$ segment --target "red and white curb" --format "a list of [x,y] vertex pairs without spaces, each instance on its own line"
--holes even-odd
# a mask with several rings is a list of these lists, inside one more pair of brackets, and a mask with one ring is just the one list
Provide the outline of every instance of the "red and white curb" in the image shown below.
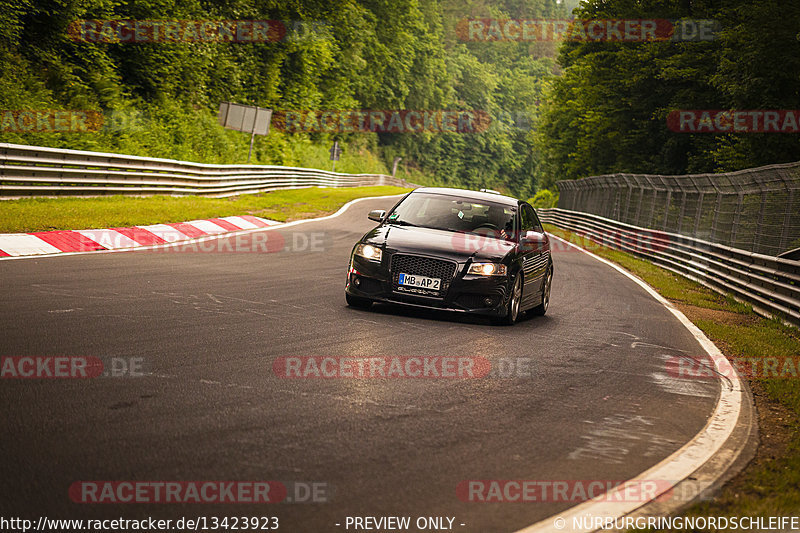
[[241,215],[177,223],[103,229],[50,231],[16,234],[0,234],[0,257],[14,257],[122,249],[162,245],[233,232],[263,228],[280,224],[279,222],[248,215]]

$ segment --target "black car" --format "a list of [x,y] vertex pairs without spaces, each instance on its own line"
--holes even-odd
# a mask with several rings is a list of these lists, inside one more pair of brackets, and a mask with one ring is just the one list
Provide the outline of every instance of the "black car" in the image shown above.
[[526,202],[494,193],[445,188],[419,188],[408,194],[387,213],[381,210],[369,212],[369,219],[381,223],[363,236],[352,251],[345,290],[349,306],[368,308],[374,301],[487,315],[498,323],[513,324],[524,310],[543,316],[548,308],[553,269],[549,241],[533,208]]

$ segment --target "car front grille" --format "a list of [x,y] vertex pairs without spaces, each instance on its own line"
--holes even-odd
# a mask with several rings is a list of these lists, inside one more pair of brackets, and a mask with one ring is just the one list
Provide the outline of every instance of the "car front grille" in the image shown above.
[[441,279],[441,291],[435,291],[411,287],[403,287],[401,292],[412,294],[443,297],[447,291],[456,269],[456,262],[442,260],[407,254],[394,254],[391,261],[391,271],[394,291],[399,291],[399,277],[400,273],[412,274]]

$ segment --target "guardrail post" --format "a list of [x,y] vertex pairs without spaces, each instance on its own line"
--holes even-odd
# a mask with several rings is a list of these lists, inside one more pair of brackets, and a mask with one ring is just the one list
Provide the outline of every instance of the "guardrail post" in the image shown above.
[[753,242],[752,247],[752,251],[758,253],[760,252],[761,244],[760,240],[762,231],[764,215],[766,206],[766,201],[767,197],[766,192],[762,187],[759,212],[756,229],[754,232]]
[[699,230],[699,226],[701,221],[701,217],[703,208],[704,195],[704,191],[698,188],[699,191],[694,224],[693,236],[697,237]]
[[583,192],[586,197],[583,201],[583,205],[584,209],[588,212],[594,212],[594,206],[597,202],[596,203],[596,198],[598,194],[597,188],[591,188],[585,185]]
[[648,223],[646,227],[651,228],[653,227],[657,193],[658,192],[653,183],[651,177],[648,177],[648,182],[650,183],[651,189],[653,193],[653,196],[651,204],[650,217],[649,215]]
[[681,194],[682,194],[681,202],[676,231],[676,233],[681,233],[687,200],[687,194],[684,189]]
[[[738,192],[738,200],[730,240],[731,246],[735,246],[736,241],[741,225],[741,215],[744,209],[744,204],[745,186],[737,180],[731,180]],[[736,174],[739,175],[747,175],[750,183],[759,183],[759,189],[761,189],[761,185],[753,171],[742,171],[742,174]],[[748,192],[752,192],[751,188]]]
[[671,189],[667,188],[667,193],[665,207],[663,227],[663,231],[667,231],[668,227],[669,210],[671,201],[672,191]]
[[627,197],[626,199],[624,215],[621,220],[626,222],[630,220],[630,206],[633,188],[629,180],[628,179],[627,175],[623,174],[622,176],[625,181],[627,188]]
[[743,206],[743,199],[744,193],[740,190],[737,195],[737,205],[731,230],[731,234],[729,242],[731,246],[735,246],[736,239],[740,223],[740,219],[741,213]]
[[[579,196],[580,190],[576,182],[570,181],[569,184],[569,188],[567,188],[569,196],[567,198],[569,205],[565,202],[564,206],[566,209],[577,210]],[[559,205],[562,203],[559,197]]]
[[612,175],[608,180],[609,185],[606,217],[613,219],[618,220],[620,203],[620,189],[617,175]]
[[573,181],[571,184],[572,188],[571,197],[571,201],[572,205],[571,209],[578,210],[582,208],[582,188],[578,182]]
[[636,176],[636,180],[638,188],[639,188],[640,192],[637,204],[636,215],[635,219],[634,224],[639,225],[640,221],[641,210],[644,198],[644,194],[646,189],[640,185],[641,176]]
[[608,208],[610,198],[609,186],[606,180],[603,178],[601,182],[602,194],[598,196],[597,200],[598,200],[597,206],[593,212],[599,215],[608,217],[609,215],[606,211]]
[[600,204],[595,212],[595,213],[605,217],[610,218],[613,209],[613,205],[611,202],[611,198],[612,194],[611,189],[612,187],[608,179],[604,179],[603,186],[603,194],[600,200]]
[[[567,200],[568,199],[564,197],[565,188],[563,187],[562,186],[560,182],[556,182],[556,186],[558,190],[558,198],[557,205],[554,207],[562,207],[566,205]],[[563,204],[562,201],[562,197],[563,199]],[[566,184],[566,182],[563,183]]]
[[717,198],[714,216],[713,218],[711,232],[711,240],[714,241],[716,236],[717,228],[718,216],[721,209],[722,201],[722,197],[723,195],[719,192],[717,192]]
[[722,192],[711,179],[710,182],[716,191],[716,205],[713,218],[712,223],[710,239],[714,243],[717,229],[717,224],[722,202]]
[[795,189],[790,187],[784,176],[782,170],[780,173],[786,184],[788,191],[788,199],[786,207],[783,226],[780,241],[780,252],[785,251],[788,244],[789,230],[791,222],[792,208]]
[[568,189],[567,187],[568,183],[566,180],[562,182],[556,182],[556,186],[558,190],[558,199],[556,207],[560,208],[564,208],[571,209],[571,207],[567,207],[568,204],[571,204],[572,198],[571,194],[566,194]]

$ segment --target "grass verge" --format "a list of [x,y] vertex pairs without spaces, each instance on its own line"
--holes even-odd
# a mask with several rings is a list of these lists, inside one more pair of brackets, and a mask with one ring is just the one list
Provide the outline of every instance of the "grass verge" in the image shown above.
[[283,222],[326,215],[334,212],[350,200],[362,197],[401,194],[411,190],[398,187],[375,186],[370,187],[336,188],[314,188],[285,190],[226,198],[184,197],[155,196],[142,198],[118,196],[90,198],[36,198],[0,201],[0,233],[15,233],[56,230],[107,228],[177,222],[199,219],[249,214]]
[[[748,380],[758,413],[760,443],[756,455],[749,465],[722,488],[713,499],[692,505],[682,514],[688,516],[788,516],[800,513],[800,378],[799,370],[783,378],[772,377]],[[727,357],[763,358],[800,357],[800,332],[776,320],[763,318],[755,313],[751,307],[627,253],[602,246],[574,233],[546,224],[546,231],[580,246],[623,267],[645,281],[679,309],[711,339]]]

